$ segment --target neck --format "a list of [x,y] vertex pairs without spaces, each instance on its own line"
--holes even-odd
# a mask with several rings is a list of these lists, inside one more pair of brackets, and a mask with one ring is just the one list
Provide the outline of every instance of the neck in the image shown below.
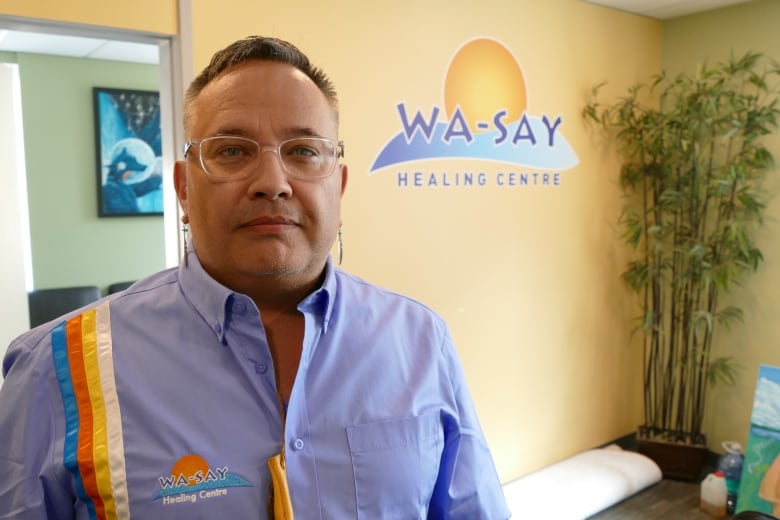
[[262,273],[242,273],[232,269],[220,271],[212,269],[201,261],[201,267],[213,278],[229,289],[247,295],[254,301],[261,313],[281,314],[287,312],[296,312],[297,305],[310,294],[323,284],[327,265],[323,264],[319,269],[310,269],[287,273],[274,272]]
[[298,304],[321,285],[325,274],[324,273],[311,281],[290,280],[285,277],[276,277],[257,279],[250,285],[236,289],[252,298],[262,314],[276,314],[297,313]]

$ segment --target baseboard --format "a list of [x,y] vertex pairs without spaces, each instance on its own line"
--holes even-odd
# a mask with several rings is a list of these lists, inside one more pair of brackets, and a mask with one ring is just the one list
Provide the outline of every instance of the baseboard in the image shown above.
[[637,451],[636,431],[626,435],[625,435],[603,445],[598,447],[602,448],[609,445],[613,445],[615,444],[621,447],[622,449],[632,451]]

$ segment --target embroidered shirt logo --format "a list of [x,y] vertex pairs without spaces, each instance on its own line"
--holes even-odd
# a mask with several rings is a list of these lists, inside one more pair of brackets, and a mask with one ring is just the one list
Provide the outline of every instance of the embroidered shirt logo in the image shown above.
[[241,487],[252,487],[251,483],[244,478],[230,472],[228,466],[212,466],[201,456],[194,454],[189,454],[180,458],[173,466],[170,475],[159,476],[160,491],[155,495],[155,500],[162,500],[164,506],[188,502],[193,503],[203,499],[208,499],[228,495],[228,488]]

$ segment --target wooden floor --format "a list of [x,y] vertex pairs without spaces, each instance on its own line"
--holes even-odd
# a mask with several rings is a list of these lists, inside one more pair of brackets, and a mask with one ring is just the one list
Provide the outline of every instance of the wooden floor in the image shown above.
[[714,520],[710,516],[699,509],[700,484],[696,482],[687,482],[671,480],[663,480],[656,484],[620,503],[588,519],[591,520]]

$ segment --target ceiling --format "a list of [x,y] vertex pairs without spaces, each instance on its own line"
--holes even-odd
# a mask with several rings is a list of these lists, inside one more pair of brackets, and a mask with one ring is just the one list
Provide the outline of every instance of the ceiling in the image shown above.
[[[31,32],[20,30],[0,29],[0,51],[18,52],[110,60],[154,64],[159,63],[158,46],[153,44],[38,32]],[[587,2],[662,20],[746,2],[751,0],[583,0]]]
[[16,30],[0,29],[0,51],[17,52],[109,60],[153,64],[157,64],[159,60],[158,46],[153,44],[113,40],[76,36]]
[[662,20],[742,3],[751,0],[583,0],[589,3],[601,5],[645,16]]

